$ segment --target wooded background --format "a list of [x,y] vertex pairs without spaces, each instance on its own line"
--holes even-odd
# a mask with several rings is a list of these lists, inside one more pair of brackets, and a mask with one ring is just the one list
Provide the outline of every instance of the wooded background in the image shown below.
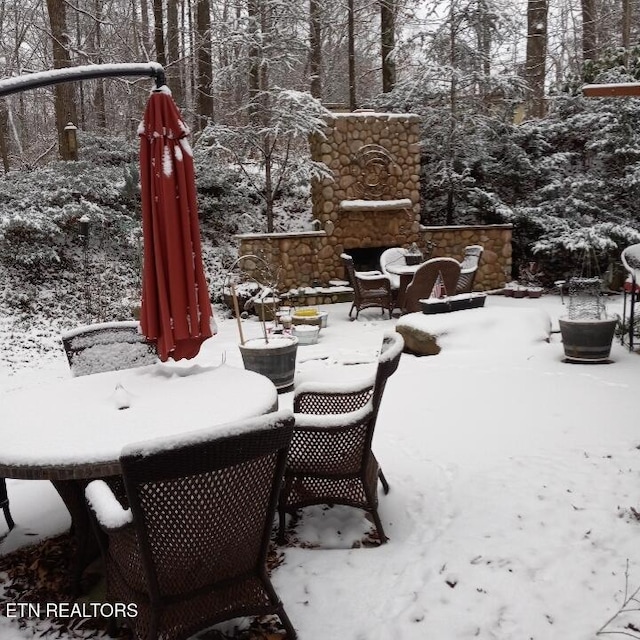
[[[532,261],[539,263],[545,286],[578,272],[586,250],[596,252],[600,271],[619,281],[621,249],[640,240],[640,99],[636,97],[596,99],[582,96],[584,82],[627,82],[640,80],[638,0],[529,0],[515,5],[509,0],[461,0],[424,2],[413,0],[73,0],[0,0],[0,63],[5,77],[71,65],[158,61],[166,68],[169,86],[191,128],[204,258],[213,298],[220,299],[222,276],[238,255],[234,234],[312,229],[309,182],[326,174],[326,167],[310,161],[307,136],[322,129],[328,108],[365,108],[421,115],[421,221],[426,225],[512,223],[513,278]],[[102,319],[129,318],[131,304],[139,299],[141,241],[137,129],[153,82],[148,77],[92,80],[21,92],[0,100],[0,150],[5,172],[0,181],[0,310],[31,318],[84,316]],[[78,127],[79,159],[73,162],[62,131],[69,121]],[[78,221],[86,216],[91,220],[89,236],[78,235]],[[77,297],[93,288],[92,296]]]
[[[508,98],[518,117],[543,117],[546,109],[545,95],[594,76],[594,68],[603,56],[620,55],[626,65],[636,54],[638,0],[530,0],[514,4],[509,0],[306,0],[1,0],[0,5],[0,65],[4,77],[54,68],[95,63],[157,61],[166,67],[169,86],[190,124],[198,131],[209,121],[226,124],[239,123],[261,109],[265,93],[277,86],[306,91],[329,105],[367,106],[378,93],[392,91],[394,87],[429,84],[429,101],[447,101],[451,111],[471,106],[481,112]],[[149,80],[112,79],[60,85],[0,100],[0,151],[5,171],[50,159],[58,146],[62,158],[69,156],[62,130],[69,121],[86,130],[134,136],[149,87]]]

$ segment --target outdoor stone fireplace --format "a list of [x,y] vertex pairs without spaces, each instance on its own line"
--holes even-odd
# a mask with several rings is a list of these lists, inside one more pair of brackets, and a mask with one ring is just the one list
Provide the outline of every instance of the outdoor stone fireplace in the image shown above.
[[[336,113],[328,120],[322,136],[315,136],[310,140],[311,158],[328,166],[333,176],[312,184],[312,213],[320,230],[297,233],[240,234],[240,255],[258,254],[279,270],[281,289],[316,289],[321,302],[331,302],[330,284],[345,277],[340,256],[343,252],[353,255],[357,270],[378,269],[378,259],[384,248],[416,244],[424,251],[431,240],[438,243],[433,255],[447,255],[461,260],[466,244],[481,244],[486,248],[476,283],[483,289],[502,287],[511,266],[511,225],[493,225],[485,227],[446,227],[425,227],[420,224],[420,175],[419,116],[412,114],[379,113],[363,110],[355,112]],[[244,266],[250,272],[251,266],[248,260]]]
[[419,116],[410,114],[373,113],[369,110],[351,113],[336,114],[325,130],[325,138],[316,137],[311,140],[311,153],[314,160],[323,162],[332,170],[333,178],[312,184],[312,204],[314,216],[327,234],[328,244],[335,249],[327,258],[334,273],[342,273],[341,252],[353,253],[366,264],[356,264],[356,268],[366,266],[367,252],[376,259],[384,248],[394,246],[405,246],[414,242],[421,244],[420,219],[420,175]]

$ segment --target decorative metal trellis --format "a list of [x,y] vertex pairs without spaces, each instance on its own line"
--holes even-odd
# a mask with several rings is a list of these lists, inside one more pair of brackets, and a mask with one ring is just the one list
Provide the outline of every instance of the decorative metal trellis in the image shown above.
[[606,318],[606,299],[603,289],[604,284],[600,272],[599,263],[595,251],[592,247],[588,247],[584,251],[580,268],[580,273],[576,276],[569,278],[567,283],[568,291],[568,319],[573,320],[600,320]]

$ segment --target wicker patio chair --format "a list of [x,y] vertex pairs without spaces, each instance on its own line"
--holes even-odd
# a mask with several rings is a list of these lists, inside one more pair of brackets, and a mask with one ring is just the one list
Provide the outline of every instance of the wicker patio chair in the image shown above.
[[[623,285],[623,321],[627,323],[626,327],[630,350],[634,350],[635,314],[635,305],[640,293],[640,243],[629,246],[621,252],[621,261],[628,275]],[[627,318],[627,297],[630,296],[629,314]],[[624,344],[625,332],[621,332],[621,343]]]
[[121,504],[103,481],[97,480],[86,486],[87,499],[106,538],[103,542],[107,580],[107,596],[110,601],[136,604],[137,615],[127,620],[137,640],[182,640],[217,623],[241,616],[278,615],[289,640],[296,639],[296,633],[267,575],[266,558],[294,420],[290,411],[281,411],[219,427],[192,432],[178,441],[174,438],[164,438],[125,447],[120,458],[128,508]]
[[455,294],[460,272],[460,263],[453,258],[441,257],[431,259],[423,263],[416,272],[411,282],[407,287],[404,304],[403,313],[411,313],[421,311],[420,299],[429,298],[440,275],[447,296]]
[[484,249],[481,245],[469,245],[465,247],[460,273],[457,284],[455,293],[458,294],[472,292],[479,265]]
[[294,392],[294,412],[296,423],[288,457],[284,483],[279,502],[279,543],[285,543],[286,514],[307,506],[319,504],[342,504],[362,509],[371,514],[381,544],[387,540],[378,512],[377,480],[381,482],[385,495],[389,490],[389,486],[372,451],[372,440],[379,410],[387,380],[397,369],[404,345],[402,335],[389,332],[384,338],[375,377],[353,385],[337,385],[330,383],[304,383]]
[[155,345],[147,342],[140,330],[139,321],[122,321],[86,325],[64,332],[62,336],[63,346],[73,377],[152,364],[158,362]]
[[6,483],[6,478],[0,478],[0,507],[2,508],[7,525],[10,531],[14,528],[15,524],[10,511],[9,501]]
[[347,277],[354,291],[354,301],[349,312],[350,319],[354,308],[356,312],[355,318],[356,320],[360,311],[367,308],[378,307],[382,307],[382,313],[387,310],[391,319],[393,308],[393,297],[391,289],[391,284],[388,278],[378,271],[359,272],[355,270],[352,257],[347,254],[341,254],[341,256]]

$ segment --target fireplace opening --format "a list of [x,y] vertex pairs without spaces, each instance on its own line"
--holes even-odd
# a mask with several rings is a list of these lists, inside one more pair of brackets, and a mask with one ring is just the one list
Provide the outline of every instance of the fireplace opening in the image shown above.
[[386,246],[381,247],[375,247],[359,248],[345,249],[344,252],[352,257],[354,264],[355,271],[365,271],[380,270],[380,257],[383,252],[390,247]]

